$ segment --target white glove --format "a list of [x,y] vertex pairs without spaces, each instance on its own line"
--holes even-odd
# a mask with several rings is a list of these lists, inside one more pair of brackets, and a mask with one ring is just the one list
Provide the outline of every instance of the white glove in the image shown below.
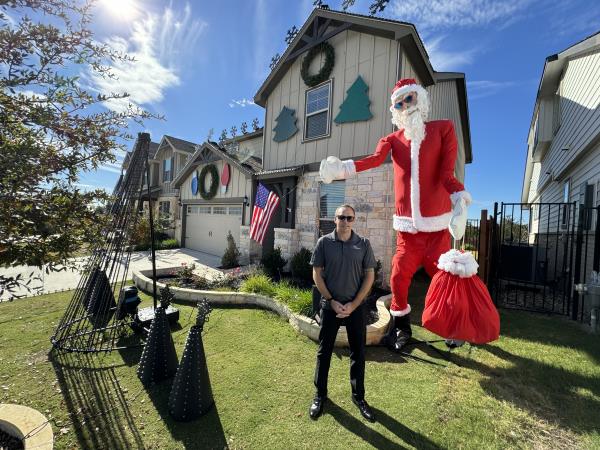
[[457,202],[454,205],[452,212],[452,216],[449,223],[449,230],[454,239],[458,241],[458,240],[462,239],[465,233],[466,226],[468,213],[468,209],[466,201],[464,198],[459,198]]
[[330,156],[321,161],[320,170],[320,177],[323,182],[327,184],[331,183],[334,180],[344,179],[348,178],[356,173],[355,166],[353,160],[342,161],[338,158],[334,156]]

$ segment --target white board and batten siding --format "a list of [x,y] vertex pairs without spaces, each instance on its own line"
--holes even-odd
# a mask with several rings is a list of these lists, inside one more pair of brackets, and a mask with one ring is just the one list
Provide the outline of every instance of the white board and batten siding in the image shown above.
[[[248,207],[244,208],[242,199],[246,196],[250,199],[252,186],[252,182],[234,166],[230,163],[230,181],[226,192],[221,194],[220,185],[214,198],[208,201],[203,199],[199,193],[194,195],[191,188],[192,180],[197,169],[199,174],[205,164],[201,164],[187,177],[180,187],[180,197],[183,209],[182,214],[185,221],[184,231],[185,235],[184,246],[188,248],[219,256],[223,255],[227,245],[226,239],[228,232],[231,232],[237,245],[240,243],[240,225],[242,225],[242,216],[245,210],[245,223],[249,223],[250,212]],[[226,161],[220,160],[211,163],[216,166],[220,177]],[[207,191],[210,183],[210,176],[206,176],[206,187]]]
[[[265,147],[263,163],[264,171],[313,163],[331,155],[344,159],[371,153],[381,137],[393,131],[390,120],[389,103],[390,88],[396,82],[398,45],[396,41],[350,30],[346,30],[327,41],[335,48],[335,64],[330,78],[333,79],[330,115],[331,136],[303,143],[304,129],[305,93],[309,88],[304,84],[300,72],[303,56],[297,58],[267,99],[265,123]],[[333,121],[346,97],[346,92],[360,75],[369,88],[370,109],[373,117],[367,121],[337,124]],[[273,141],[273,129],[276,125],[275,119],[279,114],[284,106],[295,110],[299,131],[288,140],[280,143]],[[312,62],[310,73],[316,73],[322,64],[322,54]]]
[[[304,142],[304,128],[305,93],[310,88],[305,85],[300,74],[303,57],[298,57],[266,100],[264,168],[270,170],[317,162],[331,155],[346,159],[373,153],[380,138],[393,131],[389,106],[391,89],[398,78],[413,78],[420,81],[408,57],[396,41],[350,30],[346,30],[328,41],[334,47],[336,56],[335,64],[330,78],[333,80],[330,116],[331,137]],[[455,80],[444,80],[429,88],[431,102],[430,119],[450,119],[454,123],[458,141],[458,152],[456,171],[458,179],[464,180],[465,151],[460,116],[457,87]],[[346,97],[346,92],[360,74],[369,88],[368,93],[372,118],[367,121],[338,124],[333,121]],[[277,125],[275,120],[284,106],[295,110],[299,131],[291,138],[281,143],[273,142],[273,128]],[[321,54],[311,64],[310,73],[316,73],[323,63]],[[398,56],[402,59],[398,75]]]

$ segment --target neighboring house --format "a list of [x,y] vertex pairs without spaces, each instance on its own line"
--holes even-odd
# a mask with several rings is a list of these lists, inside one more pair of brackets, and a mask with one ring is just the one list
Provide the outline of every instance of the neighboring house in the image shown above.
[[[164,135],[154,152],[152,144],[150,154],[153,155],[149,158],[150,170],[150,194],[154,203],[155,218],[161,216],[169,218],[170,228],[166,234],[175,238],[177,226],[180,221],[180,209],[178,205],[179,192],[172,182],[186,164],[189,158],[196,150],[196,144],[170,136]],[[143,189],[143,198],[147,200],[148,183],[144,176]]]
[[[264,132],[260,129],[225,141],[220,145],[214,142],[206,142],[198,148],[172,182],[172,187],[179,192],[180,220],[177,221],[177,230],[175,236],[182,246],[222,257],[227,245],[227,235],[230,231],[239,247],[248,249],[252,246],[247,237],[240,242],[240,227],[249,224],[251,215],[250,203],[253,199],[255,188],[253,181],[254,174],[261,169],[260,157]],[[213,182],[218,185],[214,196],[210,196],[210,187]],[[229,174],[228,183],[224,183],[223,171],[226,166]],[[217,176],[214,182],[210,170],[211,165]],[[255,243],[253,254],[258,254],[258,248]]]
[[[264,144],[262,155],[263,171],[256,174],[256,178],[281,196],[281,207],[273,220],[271,235],[267,234],[263,251],[279,246],[287,259],[303,247],[312,250],[319,236],[332,230],[335,207],[346,202],[356,206],[357,213],[356,232],[370,238],[377,258],[383,263],[384,281],[388,277],[396,240],[392,224],[394,209],[393,170],[390,159],[379,168],[361,173],[352,179],[325,184],[320,183],[318,172],[320,161],[330,155],[343,159],[363,157],[373,152],[379,139],[393,131],[389,109],[391,89],[399,78],[413,77],[429,90],[431,101],[430,119],[450,118],[454,123],[459,145],[455,172],[459,179],[464,180],[464,167],[472,158],[466,91],[464,75],[459,73],[441,73],[434,70],[413,24],[317,8],[311,14],[254,97],[255,103],[265,108]],[[335,62],[328,78],[316,86],[307,87],[301,75],[303,61],[309,51],[322,42],[326,42],[334,48]],[[311,62],[308,73],[314,76],[326,62],[325,54],[321,53]],[[242,228],[242,237],[248,234],[248,226]],[[344,111],[346,99],[353,107]],[[246,255],[249,249],[241,249]]]
[[600,32],[558,53],[547,57],[539,86],[528,137],[528,147],[521,203],[539,203],[583,201],[588,206],[597,206],[600,189],[600,113],[598,106],[600,99]]

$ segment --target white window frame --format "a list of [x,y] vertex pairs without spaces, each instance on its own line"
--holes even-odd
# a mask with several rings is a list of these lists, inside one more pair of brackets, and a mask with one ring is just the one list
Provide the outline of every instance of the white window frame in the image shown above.
[[[333,86],[333,78],[326,81],[305,91],[304,126],[303,138],[303,142],[308,142],[320,139],[327,138],[331,136],[331,118]],[[319,110],[307,114],[308,96],[310,92],[314,91],[321,88],[329,83],[328,108]],[[307,137],[308,121],[308,117],[325,112],[327,110],[327,120],[326,118],[327,129],[326,134],[313,137]]]

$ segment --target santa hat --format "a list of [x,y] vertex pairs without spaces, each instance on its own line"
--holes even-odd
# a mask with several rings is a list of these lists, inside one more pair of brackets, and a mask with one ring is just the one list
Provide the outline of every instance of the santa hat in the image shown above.
[[398,98],[405,94],[409,92],[415,92],[420,93],[423,89],[423,87],[417,83],[415,79],[411,78],[406,78],[398,81],[392,90],[391,99],[391,103],[394,104]]

